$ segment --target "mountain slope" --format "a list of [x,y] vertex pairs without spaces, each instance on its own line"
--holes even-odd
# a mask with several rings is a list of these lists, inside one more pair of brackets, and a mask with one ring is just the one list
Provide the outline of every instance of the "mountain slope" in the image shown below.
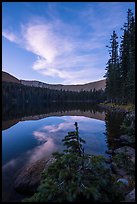
[[20,80],[19,80],[15,77],[6,72],[2,71],[2,81],[8,82],[19,83],[20,83]]
[[35,81],[31,81],[21,80],[21,84],[29,86],[41,87],[46,88],[58,90],[62,90],[60,89],[67,91],[67,90],[70,91],[74,91],[78,92],[84,90],[82,91],[86,90],[84,91],[90,91],[90,90],[95,88],[95,90],[103,89],[104,90],[105,88],[106,80],[102,80],[98,81],[85,84],[75,85],[67,85],[55,84],[57,85],[42,83],[44,82]]
[[84,91],[90,91],[92,89],[93,91],[93,89],[97,90],[101,89],[104,90],[105,88],[106,82],[105,78],[104,80],[101,80],[85,84],[75,85],[70,85],[54,84],[49,84],[37,81],[20,80],[13,76],[5,72],[2,72],[2,81],[18,83],[20,83],[24,85],[29,86],[39,87],[52,89],[57,90],[62,90],[60,89],[67,91],[67,90],[69,91],[73,91],[78,92],[83,90]]

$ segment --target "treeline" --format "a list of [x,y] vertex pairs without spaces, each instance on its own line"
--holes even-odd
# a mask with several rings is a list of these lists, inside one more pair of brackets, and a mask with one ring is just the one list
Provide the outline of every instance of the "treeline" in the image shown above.
[[100,112],[100,113],[104,111],[103,107],[97,106],[96,107],[96,103],[92,103],[92,106],[91,103],[75,102],[71,103],[61,101],[63,102],[55,102],[57,103],[52,102],[46,103],[48,102],[43,102],[35,104],[27,103],[8,104],[4,104],[2,110],[2,120],[5,121],[10,120],[19,119],[23,117],[33,116],[38,115],[49,114],[57,112],[57,113],[61,112],[61,113],[69,111],[78,111],[85,112],[90,111],[90,113]]
[[101,90],[95,90],[95,89],[88,92],[86,91],[75,92],[71,91],[57,90],[53,90],[46,88],[35,87],[27,86],[20,84],[3,82],[2,85],[2,99],[3,105],[8,104],[13,104],[30,103],[35,104],[41,102],[60,102],[64,101],[71,102],[81,101],[90,102],[101,102],[105,100],[106,98],[105,91]]
[[134,103],[135,99],[135,20],[132,12],[129,8],[127,14],[127,21],[124,25],[122,29],[123,30],[123,34],[121,38],[121,40],[120,47],[117,40],[118,39],[117,35],[115,31],[114,30],[111,36],[110,42],[110,46],[106,46],[110,49],[109,50],[110,59],[108,60],[106,69],[107,71],[105,75],[106,79],[106,89],[107,99],[117,103]]

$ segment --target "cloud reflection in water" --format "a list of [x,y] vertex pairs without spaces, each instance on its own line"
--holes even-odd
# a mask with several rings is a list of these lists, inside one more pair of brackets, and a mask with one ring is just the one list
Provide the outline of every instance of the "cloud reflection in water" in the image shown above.
[[62,141],[63,137],[67,135],[68,131],[72,131],[75,129],[74,124],[77,120],[78,123],[80,135],[86,142],[84,146],[85,150],[85,152],[90,153],[98,154],[102,154],[104,155],[107,148],[106,140],[105,135],[102,133],[105,132],[105,122],[103,121],[97,120],[82,116],[64,116],[60,117],[50,117],[40,120],[39,121],[39,126],[38,128],[33,130],[31,133],[37,142],[37,146],[33,147],[35,148],[30,149],[17,157],[11,160],[7,163],[5,167],[8,166],[15,166],[22,161],[23,161],[23,159],[30,163],[35,162],[35,161],[43,158],[46,157],[46,158],[51,156],[53,152],[58,151],[62,151],[64,148]]

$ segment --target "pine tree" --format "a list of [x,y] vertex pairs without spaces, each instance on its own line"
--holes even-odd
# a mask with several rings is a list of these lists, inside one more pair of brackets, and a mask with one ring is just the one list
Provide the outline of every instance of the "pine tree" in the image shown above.
[[112,33],[110,41],[110,46],[106,46],[109,48],[109,52],[110,58],[108,61],[107,66],[106,68],[107,72],[105,76],[106,76],[106,91],[109,97],[113,102],[116,97],[119,97],[119,85],[120,81],[119,68],[119,63],[118,48],[117,35],[115,31],[113,31],[113,35]]
[[123,31],[123,35],[121,38],[120,51],[119,49],[120,55],[119,57],[118,54],[118,45],[117,38],[118,38],[115,32],[114,30],[112,35],[110,41],[110,46],[106,46],[110,49],[109,50],[110,59],[108,60],[106,69],[107,71],[105,75],[106,77],[106,93],[109,99],[113,102],[120,102],[125,103],[130,102],[134,103],[135,97],[135,22],[134,17],[132,12],[129,8],[127,14],[127,21],[124,25],[122,29]]
[[82,143],[86,143],[85,142],[80,136],[79,138],[79,134],[77,122],[75,122],[75,125],[74,123],[76,130],[77,131],[70,132],[69,131],[67,136],[65,136],[65,138],[61,141],[63,141],[65,146],[67,146],[67,150],[64,151],[67,152],[77,154],[81,157],[84,156],[84,148],[82,147]]
[[135,88],[135,22],[133,14],[130,9],[128,9],[127,16],[127,23],[125,23],[123,29],[122,27],[123,33],[123,34],[120,47],[120,68],[121,86],[121,94],[123,102],[133,102],[134,104]]

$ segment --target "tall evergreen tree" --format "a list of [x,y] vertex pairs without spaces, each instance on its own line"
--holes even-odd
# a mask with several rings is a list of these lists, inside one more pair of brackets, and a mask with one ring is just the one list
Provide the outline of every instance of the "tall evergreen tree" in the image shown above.
[[113,35],[112,33],[110,41],[110,46],[106,46],[109,48],[109,52],[110,58],[108,61],[107,66],[106,68],[107,72],[105,76],[106,76],[106,91],[108,95],[109,99],[111,99],[113,102],[116,97],[119,97],[119,85],[120,81],[119,68],[119,63],[118,48],[117,35],[115,31],[113,31]]
[[121,85],[121,92],[122,100],[125,102],[133,102],[134,104],[135,88],[135,22],[133,14],[131,10],[129,9],[128,8],[127,17],[127,21],[122,29],[123,30],[123,34],[120,47],[120,67]]
[[121,37],[120,52],[120,56],[118,56],[118,45],[117,38],[118,38],[114,30],[110,40],[110,46],[106,46],[109,48],[109,52],[110,58],[108,61],[106,69],[107,71],[105,77],[106,75],[106,92],[109,99],[114,102],[122,102],[126,103],[130,102],[134,103],[135,97],[135,20],[132,12],[129,8],[127,14],[127,21],[124,25],[122,29],[123,31],[123,36]]

